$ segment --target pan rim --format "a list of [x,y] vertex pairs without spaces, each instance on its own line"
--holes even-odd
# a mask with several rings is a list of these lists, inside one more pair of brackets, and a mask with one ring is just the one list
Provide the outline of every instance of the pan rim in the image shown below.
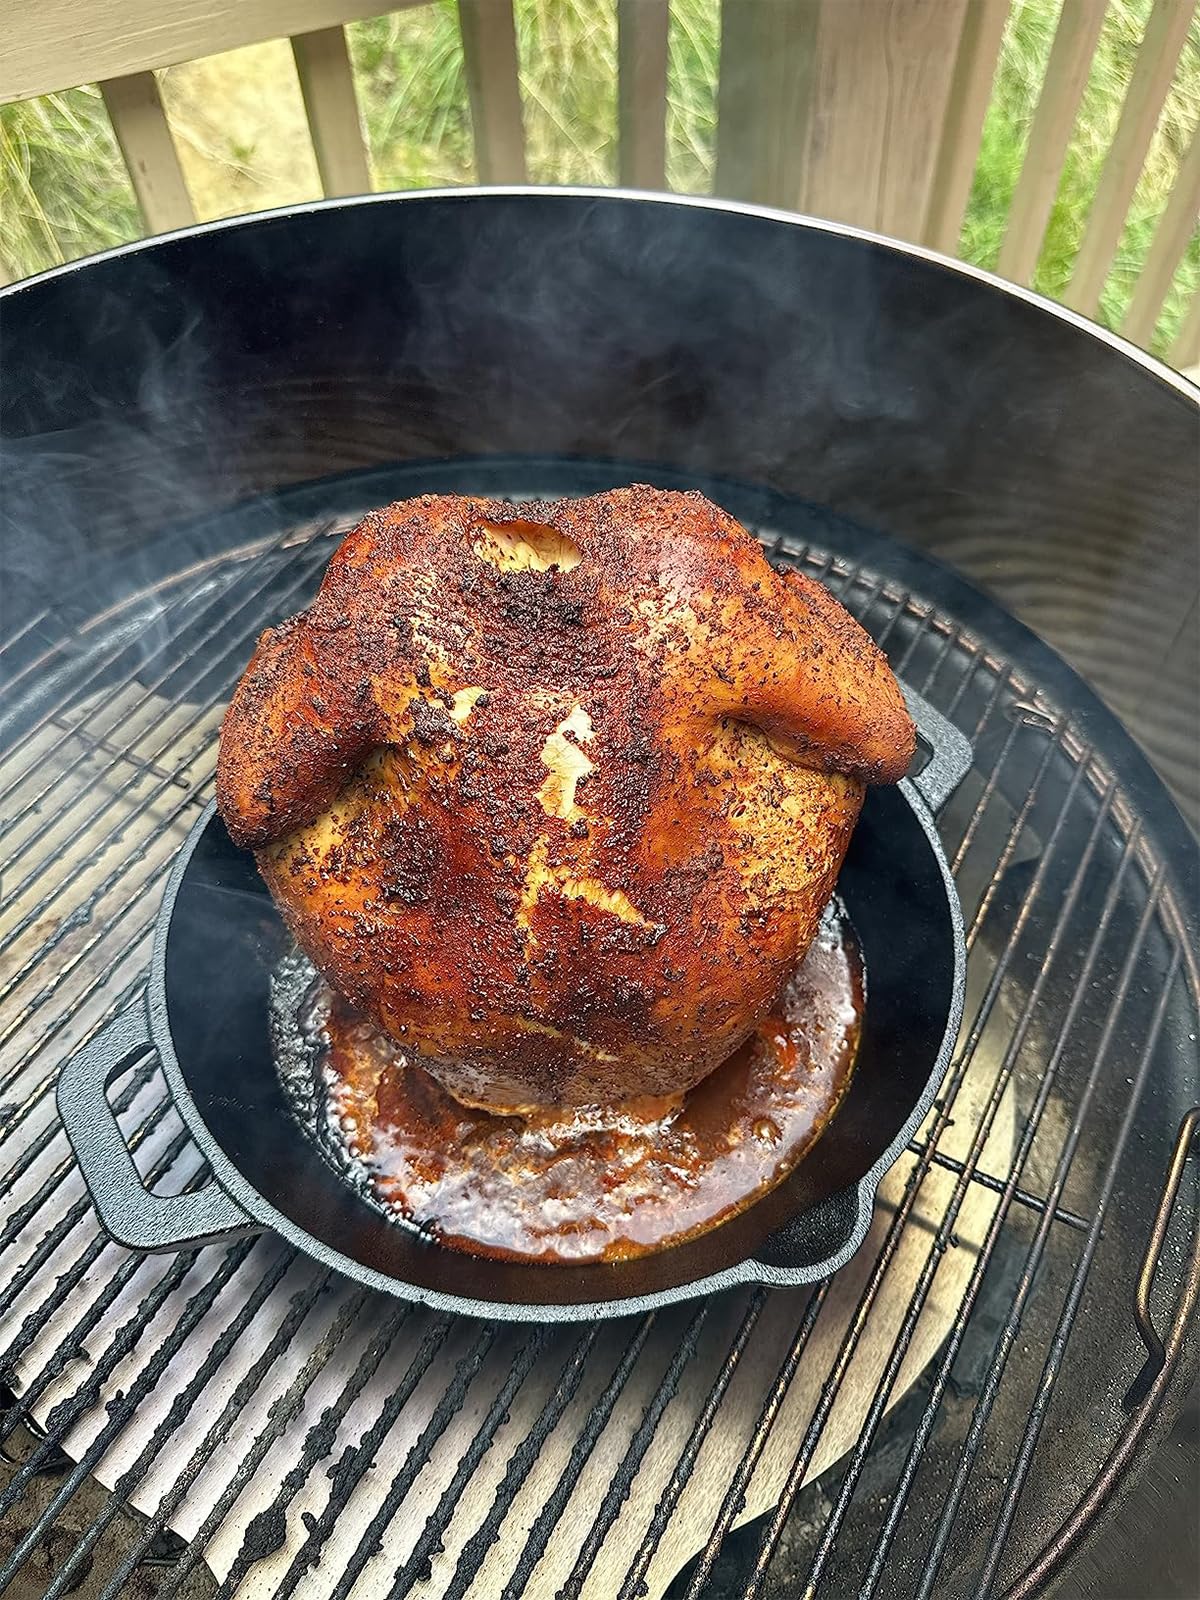
[[841,1195],[854,1194],[856,1220],[843,1247],[811,1266],[775,1267],[752,1256],[708,1275],[646,1294],[586,1302],[488,1301],[425,1288],[372,1268],[317,1238],[270,1203],[241,1172],[206,1123],[189,1088],[175,1048],[169,1017],[166,976],[167,947],[176,901],[194,853],[218,812],[215,798],[205,806],[176,855],[158,912],[145,1002],[150,1031],[174,1105],[220,1187],[253,1221],[316,1262],[376,1291],[438,1311],[510,1322],[562,1322],[606,1319],[638,1314],[742,1286],[795,1287],[820,1280],[844,1266],[859,1249],[871,1224],[879,1184],[904,1151],[929,1110],[945,1076],[962,1019],[966,966],[965,930],[957,890],[931,814],[914,783],[906,777],[896,785],[919,826],[941,877],[954,956],[945,1029],[923,1088],[904,1123],[871,1168]]

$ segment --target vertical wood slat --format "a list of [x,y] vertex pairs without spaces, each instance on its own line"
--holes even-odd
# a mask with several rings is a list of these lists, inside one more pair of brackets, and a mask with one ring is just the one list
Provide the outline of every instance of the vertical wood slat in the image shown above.
[[147,233],[158,233],[193,224],[195,216],[153,71],[145,71],[102,81],[99,86],[119,146],[127,168]]
[[1064,302],[1086,315],[1094,315],[1114,257],[1143,165],[1168,94],[1197,0],[1156,0],[1136,61],[1114,139],[1104,165]]
[[922,242],[947,254],[956,255],[975,171],[1011,0],[968,0],[931,183],[929,204]]
[[129,76],[371,16],[424,4],[426,0],[267,0],[0,0],[0,104],[31,99],[77,86]]
[[1080,101],[1084,91],[1105,15],[1105,0],[1064,0],[1041,93],[1031,127],[1027,151],[1013,199],[998,262],[998,273],[1016,282],[1029,283],[1036,268]]
[[820,0],[815,62],[811,72],[811,119],[801,198],[805,209],[819,215],[911,239],[921,236],[967,0]]
[[526,179],[525,149],[515,25],[511,0],[459,0],[458,10],[472,118],[478,177],[482,183],[523,183]]
[[1192,368],[1200,365],[1200,287],[1193,292],[1189,309],[1169,352],[1168,359],[1172,365],[1181,370]]
[[662,189],[666,187],[665,171],[669,8],[668,0],[618,0],[618,167],[620,184],[645,189]]
[[1198,123],[1188,151],[1180,165],[1165,211],[1159,223],[1120,330],[1125,337],[1144,347],[1149,345],[1176,270],[1196,226],[1200,208],[1200,127]]
[[810,72],[815,49],[818,9],[815,0],[722,0],[718,96],[717,149],[713,193],[725,197],[790,208],[799,206],[806,138]]
[[324,195],[332,197],[370,192],[370,173],[344,28],[336,26],[293,36],[291,43]]

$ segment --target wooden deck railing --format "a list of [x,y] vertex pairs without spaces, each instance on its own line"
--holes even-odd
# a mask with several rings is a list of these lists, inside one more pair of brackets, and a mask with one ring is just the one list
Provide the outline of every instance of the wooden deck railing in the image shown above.
[[[957,253],[1011,0],[723,0],[714,194],[811,212]],[[0,50],[0,103],[98,82],[149,235],[186,224],[195,218],[155,75],[167,66],[268,39],[290,37],[323,192],[339,196],[369,190],[370,176],[344,24],[422,0],[237,0],[7,0]],[[1096,315],[1153,137],[1196,15],[1196,0],[1154,0],[1065,294],[1066,304]],[[1104,19],[1106,0],[1064,0],[999,254],[998,271],[1020,284],[1032,282]],[[524,182],[527,164],[512,0],[459,0],[458,11],[480,182]],[[618,177],[623,184],[652,189],[665,187],[669,0],[618,0]],[[1148,346],[1200,214],[1200,130],[1180,166],[1119,331]],[[1168,356],[1181,369],[1200,364],[1200,294],[1196,290]]]

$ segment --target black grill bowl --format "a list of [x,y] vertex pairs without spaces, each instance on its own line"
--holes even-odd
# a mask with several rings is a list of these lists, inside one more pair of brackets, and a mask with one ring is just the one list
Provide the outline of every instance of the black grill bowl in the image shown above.
[[[0,1585],[34,1582],[39,1541],[51,1541],[52,1593],[107,1579],[113,1595],[168,1548],[168,1590],[187,1593],[224,1546],[263,1593],[419,1593],[425,1575],[452,1594],[533,1592],[549,1569],[564,1596],[652,1591],[693,1490],[716,1494],[697,1561],[671,1593],[1032,1596],[1089,1540],[1103,1589],[1114,1571],[1101,1516],[1151,1455],[1161,1477],[1124,1508],[1137,1551],[1173,1542],[1170,1478],[1195,1479],[1162,1441],[1196,1371],[1200,1254],[1200,922],[1195,824],[1200,815],[1195,683],[1200,679],[1200,405],[1192,385],[1087,321],[974,269],[844,228],[720,203],[614,194],[489,191],[378,197],[199,227],[0,290],[0,1394],[0,1446],[23,1420],[43,1429],[19,1469],[0,1461],[0,1525],[30,1530],[0,1553]],[[195,1252],[121,1252],[100,1230],[52,1103],[59,1068],[99,1038],[131,1063],[89,1131],[128,1179],[127,1138],[154,1194],[111,1209],[145,1246],[244,1226],[194,1148],[224,1119],[235,1155],[249,1135],[164,1048],[171,1084],[156,1067],[143,1000],[162,890],[210,796],[217,721],[260,631],[308,602],[339,533],[371,506],[429,491],[552,499],[637,480],[706,492],[760,538],[769,556],[824,580],[883,645],[896,671],[972,741],[975,764],[936,819],[967,923],[966,1022],[945,1079],[853,1262],[808,1292],[751,1285],[603,1327],[476,1323],[340,1282],[262,1233]],[[62,1536],[93,1471],[151,1517],[135,1529],[107,1497],[73,1545]],[[158,1040],[178,1030],[162,940],[150,990]],[[963,1286],[945,1305],[936,1353],[915,1359],[942,1274]],[[765,1509],[752,1492],[768,1455],[784,1455],[788,1482]],[[845,1405],[871,1406],[807,1489]],[[774,1252],[756,1237],[746,1259],[803,1262],[803,1241],[788,1235]],[[295,1195],[276,1193],[279,1228],[316,1227]],[[882,1325],[886,1367],[862,1389],[862,1354]],[[811,1382],[823,1409],[796,1419],[787,1406]],[[194,1542],[170,1541],[187,1514],[207,1517]],[[271,1181],[228,1162],[229,1190]],[[214,1426],[199,1444],[183,1428],[204,1407]],[[256,1474],[266,1510],[253,1516],[242,1492]],[[783,1344],[763,1344],[771,1317],[787,1322]],[[181,1128],[170,1098],[198,1097]],[[272,1572],[254,1562],[287,1538]]]

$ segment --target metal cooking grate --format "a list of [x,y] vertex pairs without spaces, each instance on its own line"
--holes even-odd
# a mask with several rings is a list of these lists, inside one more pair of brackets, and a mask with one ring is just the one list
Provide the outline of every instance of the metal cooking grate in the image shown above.
[[[433,487],[474,488],[468,474],[410,468],[310,489],[278,501],[276,532],[246,542],[244,513],[208,526],[209,560],[170,572],[168,540],[141,587],[66,638],[62,617],[30,617],[0,649],[12,739],[1,760],[0,1016],[0,1587],[26,1593],[316,1595],[585,1595],[1029,1593],[1088,1525],[1158,1412],[1197,1293],[1196,1054],[1197,971],[1154,832],[1103,748],[1091,746],[1088,691],[1040,688],[1001,613],[927,562],[809,507],[772,503],[727,483],[708,491],[757,528],[774,555],[823,577],[884,644],[896,668],[975,740],[978,765],[940,820],[969,925],[970,977],[964,1032],[938,1105],[888,1185],[869,1241],[849,1268],[814,1291],[756,1290],[602,1327],[531,1329],[448,1320],[349,1288],[267,1238],[154,1259],[134,1258],[101,1236],[53,1110],[59,1063],[141,992],[163,873],[211,786],[219,715],[259,630],[303,605],[357,507]],[[178,1190],[204,1175],[149,1058],[114,1093],[148,1181]],[[584,492],[646,471],[521,464],[507,468],[507,491]],[[732,1527],[758,1514],[754,1538],[725,1539]]]

